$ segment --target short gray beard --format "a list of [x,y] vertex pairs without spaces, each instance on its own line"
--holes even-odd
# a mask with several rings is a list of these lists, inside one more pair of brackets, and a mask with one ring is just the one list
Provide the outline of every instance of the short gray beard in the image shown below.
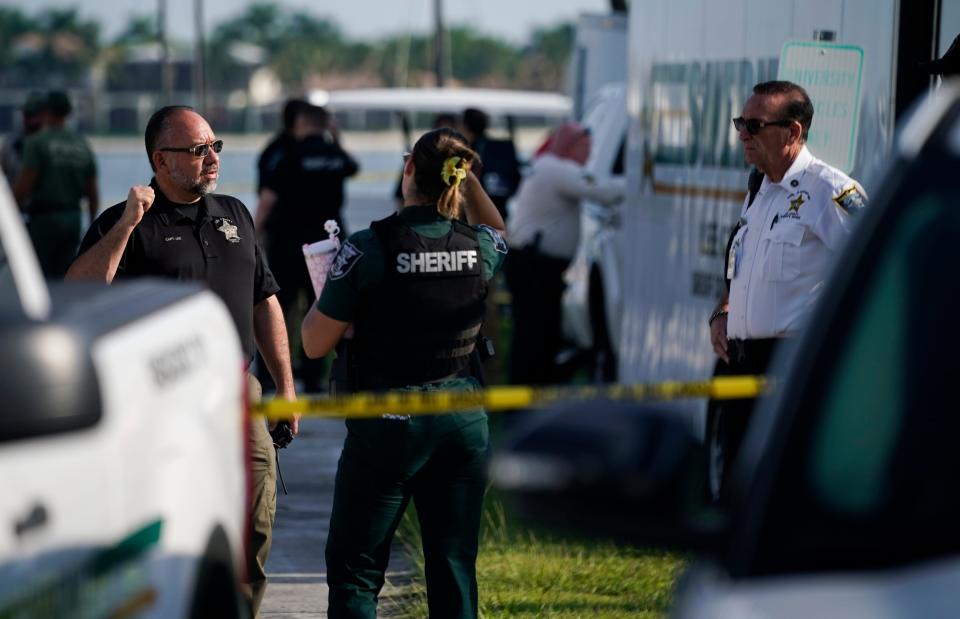
[[198,196],[205,196],[213,192],[217,188],[218,179],[210,181],[200,181],[195,179],[191,179],[183,175],[178,171],[171,170],[170,175],[172,180],[183,190]]

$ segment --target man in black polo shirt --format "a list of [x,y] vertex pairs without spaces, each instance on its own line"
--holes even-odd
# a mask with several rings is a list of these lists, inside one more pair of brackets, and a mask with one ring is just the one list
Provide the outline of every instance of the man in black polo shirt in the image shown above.
[[[251,216],[245,206],[236,198],[212,193],[218,182],[221,144],[204,118],[185,105],[162,108],[151,117],[145,132],[146,150],[155,175],[149,186],[133,186],[126,201],[112,206],[93,222],[81,244],[79,253],[67,273],[67,279],[95,279],[111,283],[114,279],[147,276],[204,282],[224,300],[235,322],[248,363],[258,347],[282,397],[295,398],[287,338],[282,312],[275,295],[279,289],[258,245]],[[270,546],[276,506],[276,473],[273,444],[262,419],[251,423],[251,447],[253,482],[253,535],[248,573],[254,616],[266,587],[265,565]],[[292,431],[297,432],[296,419]]]
[[[255,226],[266,237],[263,241],[272,270],[281,289],[277,296],[289,326],[298,325],[315,297],[302,250],[304,244],[326,239],[325,221],[336,220],[343,232],[347,229],[341,215],[345,180],[358,172],[360,166],[341,146],[331,117],[324,108],[311,105],[300,106],[291,134],[296,139],[268,174],[262,177]],[[323,390],[324,359],[310,359],[297,351],[302,347],[291,344],[295,375],[301,379],[303,388],[309,393]]]

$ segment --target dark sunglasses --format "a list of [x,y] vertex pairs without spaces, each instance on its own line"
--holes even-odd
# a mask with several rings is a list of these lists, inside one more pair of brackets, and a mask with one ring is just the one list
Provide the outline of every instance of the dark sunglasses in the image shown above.
[[794,121],[790,120],[764,121],[754,118],[746,119],[741,117],[731,119],[735,128],[739,132],[745,130],[751,135],[756,135],[764,128],[768,126],[776,126],[787,127],[791,126]]
[[169,147],[167,148],[161,148],[158,150],[169,152],[182,152],[189,153],[196,157],[206,157],[212,147],[213,152],[218,154],[222,151],[223,145],[223,140],[217,140],[211,143],[199,144],[190,147],[178,148]]

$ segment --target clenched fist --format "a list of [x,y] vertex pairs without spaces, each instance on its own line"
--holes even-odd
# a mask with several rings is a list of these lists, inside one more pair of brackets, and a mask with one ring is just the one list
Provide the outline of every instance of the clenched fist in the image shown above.
[[155,193],[153,188],[149,186],[138,185],[132,187],[129,191],[124,211],[122,217],[123,222],[132,227],[138,225],[146,212],[151,208],[155,198]]

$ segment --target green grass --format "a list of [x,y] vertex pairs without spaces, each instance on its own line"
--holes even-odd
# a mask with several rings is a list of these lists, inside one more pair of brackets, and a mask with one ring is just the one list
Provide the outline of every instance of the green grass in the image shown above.
[[[511,522],[498,500],[490,498],[485,511],[477,569],[481,616],[485,619],[579,618],[604,619],[661,617],[669,608],[673,583],[684,566],[684,560],[669,553],[589,540],[561,537]],[[397,534],[417,565],[420,575],[399,604],[391,609],[394,616],[423,617],[427,616],[418,531],[411,511]]]

